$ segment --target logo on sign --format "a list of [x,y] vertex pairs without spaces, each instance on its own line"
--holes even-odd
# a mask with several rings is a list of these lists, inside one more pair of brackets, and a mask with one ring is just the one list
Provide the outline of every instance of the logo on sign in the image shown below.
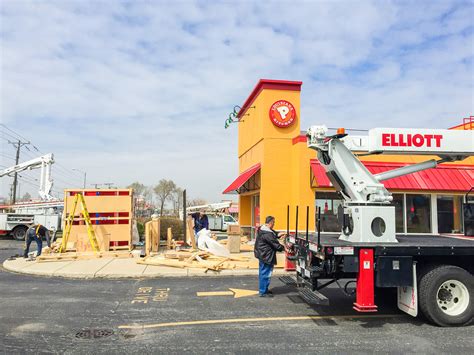
[[382,133],[382,146],[399,147],[435,147],[440,148],[443,137],[442,135],[432,134],[396,134]]
[[296,112],[294,106],[289,102],[285,100],[279,100],[272,104],[269,112],[269,116],[272,123],[278,127],[283,128],[287,127],[291,125],[295,122],[296,118]]

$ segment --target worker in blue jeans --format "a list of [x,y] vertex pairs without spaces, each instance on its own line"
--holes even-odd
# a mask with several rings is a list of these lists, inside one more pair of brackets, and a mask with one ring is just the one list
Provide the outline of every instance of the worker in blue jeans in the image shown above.
[[273,216],[267,216],[265,220],[265,225],[261,226],[257,233],[255,244],[254,253],[255,257],[259,260],[259,297],[273,297],[273,293],[269,289],[271,277],[274,265],[277,263],[276,252],[280,252],[284,250],[284,246],[278,242],[278,238],[286,235],[283,233],[278,233],[273,230],[275,219]]
[[42,251],[42,238],[45,237],[47,242],[48,247],[50,247],[50,243],[49,232],[47,228],[40,224],[36,225],[32,225],[27,231],[25,239],[25,243],[24,258],[28,258],[29,249],[32,242],[35,241],[37,245],[37,255],[35,256],[40,256]]

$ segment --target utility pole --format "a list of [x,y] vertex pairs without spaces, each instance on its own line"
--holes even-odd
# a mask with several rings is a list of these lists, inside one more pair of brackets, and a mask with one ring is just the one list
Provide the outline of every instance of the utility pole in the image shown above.
[[187,205],[186,196],[186,189],[184,189],[183,192],[183,227],[184,239],[182,240],[186,241],[187,225],[187,213],[186,209]]
[[[8,141],[8,143],[13,145],[16,148],[16,152],[15,165],[19,164],[20,153],[21,147],[31,144],[28,140],[28,142],[22,142],[20,139],[16,142]],[[16,196],[18,179],[17,173],[15,171],[14,176],[12,194],[11,198],[12,204],[15,204],[16,200]]]
[[83,174],[83,187],[85,190],[86,186],[86,181],[87,173],[84,171],[77,169],[74,168],[71,170],[79,172]]

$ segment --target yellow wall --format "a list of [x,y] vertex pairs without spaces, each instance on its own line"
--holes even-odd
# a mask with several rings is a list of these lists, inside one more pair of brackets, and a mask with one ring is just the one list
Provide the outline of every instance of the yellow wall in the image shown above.
[[247,195],[244,196],[240,195],[239,198],[239,224],[245,226],[250,226],[251,224],[251,196]]
[[[266,216],[271,215],[276,218],[276,229],[286,230],[286,218],[287,208],[289,204],[291,209],[290,220],[290,230],[295,228],[295,205],[300,204],[299,223],[299,230],[303,230],[305,226],[306,205],[310,206],[310,226],[314,226],[314,196],[309,183],[310,175],[309,166],[310,152],[305,152],[306,144],[293,144],[292,139],[300,134],[300,92],[291,90],[263,89],[241,118],[243,122],[239,123],[239,137],[238,152],[240,173],[257,163],[261,163],[260,214],[260,219],[262,224]],[[290,127],[280,128],[274,125],[269,118],[269,111],[272,104],[279,100],[287,100],[294,106],[296,113],[296,121]],[[251,196],[240,196],[240,225],[250,225],[251,217]],[[304,155],[308,159],[301,159]]]

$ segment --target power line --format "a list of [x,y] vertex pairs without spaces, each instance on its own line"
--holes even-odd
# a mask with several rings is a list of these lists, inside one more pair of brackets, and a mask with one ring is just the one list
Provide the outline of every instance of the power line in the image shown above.
[[[3,135],[5,135],[9,137],[10,139],[14,139],[16,140],[20,138],[18,137],[13,135],[7,132],[3,131],[1,131]],[[4,138],[3,136],[2,138]]]
[[11,159],[11,160],[15,161],[15,158],[14,158],[3,153],[0,153],[0,155],[4,157],[5,158]]
[[[58,168],[63,170],[65,174],[68,174],[67,178],[76,179],[80,179],[77,175],[73,173],[71,169],[69,169],[61,164],[57,162],[55,162],[54,166]],[[8,130],[10,133],[3,131],[2,133],[6,134],[11,137],[15,139],[21,138],[22,139],[27,140],[26,138],[10,128],[4,124],[0,124],[0,126],[1,126]],[[22,152],[33,159],[37,157],[32,154],[33,153],[28,153],[32,151],[30,150],[25,146],[26,149],[28,149],[28,152],[27,152],[23,150]],[[38,152],[44,155],[45,153],[42,151],[36,146],[28,140],[33,148]],[[12,132],[15,136],[11,135]],[[58,172],[57,169],[56,172]]]
[[17,139],[28,141],[28,139],[11,129],[9,127],[2,123],[0,123],[0,126],[2,126],[6,129],[17,136],[14,138]]

